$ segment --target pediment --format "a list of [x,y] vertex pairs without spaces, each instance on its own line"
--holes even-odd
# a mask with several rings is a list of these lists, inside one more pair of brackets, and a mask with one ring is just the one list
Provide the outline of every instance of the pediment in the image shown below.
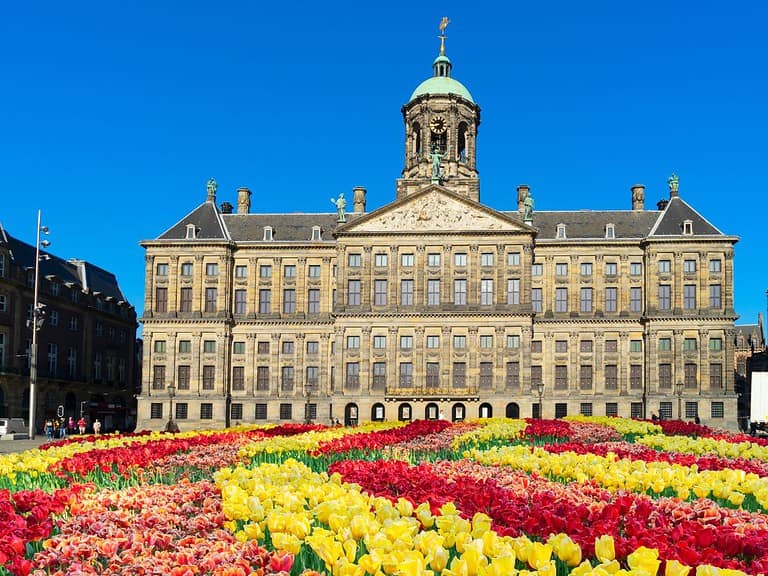
[[342,232],[347,233],[363,232],[367,233],[436,232],[496,231],[519,232],[530,232],[531,228],[520,222],[499,212],[446,191],[438,187],[433,187],[415,195],[397,201],[345,226]]

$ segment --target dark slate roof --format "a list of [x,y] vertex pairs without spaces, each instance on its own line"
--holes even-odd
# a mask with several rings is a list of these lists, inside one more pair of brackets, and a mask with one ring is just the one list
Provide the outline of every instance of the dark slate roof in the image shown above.
[[692,223],[692,232],[694,236],[707,235],[722,235],[722,233],[697,212],[680,197],[672,197],[663,212],[655,228],[651,232],[651,236],[678,236],[682,235],[683,222],[689,219]]
[[[313,226],[320,226],[322,231],[322,240],[334,242],[333,232],[337,225],[337,212],[310,214],[305,213],[281,214],[225,214],[221,215],[227,231],[232,240],[237,242],[250,241],[262,241],[264,237],[264,226],[271,226],[273,230],[273,242],[306,242],[311,239]],[[347,222],[359,217],[355,215],[347,214]]]
[[[72,284],[91,291],[98,291],[105,297],[110,296],[119,301],[127,301],[120,289],[114,274],[85,261],[72,259],[67,261],[41,249],[40,255],[49,257],[40,259],[39,270],[40,278],[54,277],[63,284]],[[13,237],[4,229],[0,226],[0,243],[7,246],[13,263],[21,268],[33,269],[35,261],[35,247]]]
[[196,240],[227,240],[229,239],[223,226],[219,212],[217,208],[213,202],[205,202],[196,208],[167,230],[158,237],[159,240],[182,240],[187,238],[187,224],[194,224],[196,228]]
[[754,347],[762,347],[764,343],[762,335],[762,327],[758,324],[750,324],[748,325],[738,325],[734,326],[735,331],[734,338],[734,343],[738,346],[741,339],[746,345],[751,345]]
[[[539,230],[537,240],[555,239],[558,224],[566,224],[566,239],[604,239],[606,224],[614,224],[615,239],[634,239],[643,238],[648,235],[659,216],[660,212],[656,211],[601,211],[580,210],[576,211],[534,211],[532,225]],[[515,218],[520,218],[519,212],[503,212],[508,216]]]

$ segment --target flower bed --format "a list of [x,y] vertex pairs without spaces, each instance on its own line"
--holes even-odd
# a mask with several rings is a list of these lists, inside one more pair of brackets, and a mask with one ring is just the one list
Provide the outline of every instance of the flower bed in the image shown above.
[[55,442],[36,451],[0,458],[0,530],[0,574],[123,574],[344,576],[427,575],[461,576],[626,574],[649,575],[768,574],[768,457],[762,444],[705,428],[613,418],[572,418],[557,421],[492,419],[453,424],[443,421],[368,424],[353,428],[296,425],[252,427],[213,432],[87,437]]

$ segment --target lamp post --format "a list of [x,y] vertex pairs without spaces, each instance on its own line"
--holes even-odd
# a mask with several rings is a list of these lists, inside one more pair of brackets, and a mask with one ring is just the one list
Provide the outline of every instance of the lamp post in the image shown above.
[[542,419],[543,408],[542,403],[542,399],[544,390],[544,386],[543,382],[538,382],[532,385],[532,391],[538,395],[538,418]]
[[[44,305],[38,301],[39,291],[39,264],[41,259],[40,252],[41,244],[44,248],[49,246],[50,242],[45,239],[41,241],[40,237],[41,233],[49,234],[49,230],[46,226],[41,226],[41,210],[38,210],[36,237],[36,251],[34,273],[34,290],[32,316],[31,323],[32,335],[32,339],[30,351],[30,380],[29,403],[29,439],[35,439],[35,390],[37,382],[37,334],[42,326],[44,314]],[[50,257],[43,255],[47,259]]]
[[169,384],[167,388],[168,393],[169,397],[169,418],[168,422],[166,426],[166,431],[173,432],[177,431],[176,425],[173,419],[173,399],[176,392],[176,388],[174,384]]
[[682,416],[681,415],[681,404],[684,387],[683,382],[677,382],[675,385],[675,389],[674,393],[678,398],[678,420],[680,420]]
[[307,383],[305,386],[305,395],[306,399],[305,406],[305,423],[311,423],[312,419],[310,411],[311,405],[311,400],[312,392],[317,389],[317,384],[311,384]]

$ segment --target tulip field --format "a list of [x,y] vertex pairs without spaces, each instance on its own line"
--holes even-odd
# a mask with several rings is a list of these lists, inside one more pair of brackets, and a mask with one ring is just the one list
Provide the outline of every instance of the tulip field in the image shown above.
[[346,428],[293,424],[254,426],[211,431],[73,437],[18,454],[0,455],[0,575],[202,575],[403,576],[610,575],[662,576],[768,574],[768,441],[680,421],[655,422],[605,417],[570,417],[560,420],[489,419],[455,423],[445,421],[381,422]]

